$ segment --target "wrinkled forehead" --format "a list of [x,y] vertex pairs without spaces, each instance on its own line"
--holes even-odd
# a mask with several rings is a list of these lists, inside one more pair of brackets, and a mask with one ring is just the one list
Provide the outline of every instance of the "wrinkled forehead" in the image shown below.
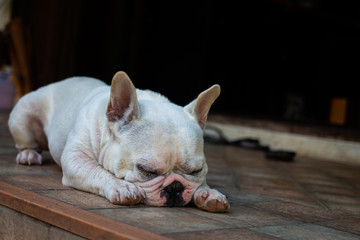
[[170,135],[174,135],[178,138],[182,138],[195,139],[202,136],[202,131],[196,120],[190,114],[185,111],[183,107],[177,105],[169,102],[159,102],[155,103],[153,102],[150,104],[145,101],[143,104],[140,104],[141,112],[141,122],[144,126],[148,128],[153,135],[160,135],[165,138],[166,137],[171,138]]
[[143,119],[134,125],[128,132],[128,137],[129,144],[133,144],[136,150],[142,158],[161,159],[161,160],[172,159],[172,160],[181,159],[185,160],[191,157],[199,156],[200,159],[203,155],[203,133],[201,129],[195,121],[181,121],[180,120],[168,117],[161,116],[157,119]]
[[145,140],[149,144],[163,145],[174,146],[181,144],[188,147],[193,147],[200,142],[198,141],[203,138],[203,133],[201,129],[193,123],[186,123],[175,121],[171,119],[166,120],[160,119],[156,121],[144,121],[137,126],[132,130],[134,139],[138,136]]

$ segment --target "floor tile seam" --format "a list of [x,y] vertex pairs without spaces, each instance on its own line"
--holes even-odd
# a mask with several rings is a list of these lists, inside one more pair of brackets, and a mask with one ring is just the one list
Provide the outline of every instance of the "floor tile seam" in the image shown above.
[[91,211],[95,211],[110,210],[126,209],[127,209],[127,210],[132,208],[125,207],[120,205],[119,207],[115,207],[111,208],[112,207],[100,208],[93,208],[83,207],[79,207],[80,209],[91,212]]
[[340,186],[332,185],[318,184],[314,183],[302,182],[300,183],[303,187],[308,188],[310,189],[308,190],[313,192],[315,191],[322,192],[318,190],[311,190],[311,188],[317,187],[321,188],[332,189],[342,189],[350,191],[356,191],[360,193],[360,188],[355,187],[357,186],[352,186],[349,184]]
[[[331,226],[319,223],[317,224],[315,224],[319,226],[328,228],[343,232],[353,234],[359,236],[360,236],[360,233],[356,233],[340,228],[342,227]],[[351,228],[349,229],[358,230],[357,228],[356,228]]]
[[[74,188],[68,188],[70,189],[63,188],[65,189],[36,189],[33,191],[77,191],[84,192],[79,190],[78,190]],[[86,193],[85,191],[84,193]]]
[[359,200],[360,202],[360,191],[352,191],[350,190],[346,192],[339,192],[321,191],[315,191],[311,190],[307,192],[312,195],[317,195],[319,199],[320,198],[322,198],[324,201],[328,201],[330,196],[330,198],[343,198],[345,201],[345,199],[358,202]]
[[234,188],[238,190],[240,189],[240,184],[239,186],[238,180],[234,171],[234,167],[230,164],[229,164],[227,156],[226,151],[223,151],[223,161],[226,165],[226,167],[230,174],[230,176],[234,185]]
[[[22,189],[27,191],[34,192],[34,193],[38,191],[47,191],[62,190],[72,190],[70,189],[65,189],[49,188],[28,188],[23,186],[15,185],[19,188],[23,188]],[[1,182],[13,185],[14,184],[4,181],[3,182],[0,178],[0,182]]]
[[248,228],[250,229],[246,229],[253,232],[257,234],[259,234],[265,237],[269,237],[274,239],[285,240],[286,240],[286,239],[275,236],[268,234],[267,234],[263,232],[257,231],[252,228]]
[[[299,226],[303,225],[312,226],[316,226],[325,228],[340,232],[347,233],[345,234],[350,234],[356,236],[360,236],[360,235],[355,233],[346,231],[339,229],[327,226],[325,226],[314,223],[304,222],[306,223],[290,224],[281,225],[269,226],[264,226],[253,228],[249,228],[249,230],[252,230],[258,233],[263,233],[259,230],[256,229],[260,229],[264,227],[272,227],[293,226]],[[278,238],[277,236],[269,235],[269,236]],[[281,239],[280,237],[279,239]]]
[[359,190],[360,190],[360,187],[358,187],[353,183],[357,181],[350,181],[349,179],[343,180],[345,179],[341,179],[345,182],[345,184],[353,187],[354,189]]
[[[331,209],[331,208],[327,206],[326,201],[324,203],[324,201],[320,199],[315,196],[314,195],[314,194],[319,193],[321,192],[312,191],[308,191],[304,186],[304,190],[308,193],[309,196],[318,202],[320,206],[321,206],[326,210],[330,212],[335,212],[335,211]],[[324,193],[326,194],[339,196],[343,196],[351,198],[351,199],[355,197],[354,196],[344,195],[345,194],[331,193]]]
[[247,230],[250,228],[246,227],[240,227],[232,226],[234,227],[224,228],[216,228],[212,229],[194,230],[187,231],[171,232],[164,234],[167,235],[172,235],[187,234],[191,234],[206,233],[204,232],[209,233],[219,231],[227,230],[231,231],[234,230]]
[[[283,215],[280,213],[271,211],[271,210],[259,208],[255,206],[251,206],[253,203],[246,203],[241,206],[245,207],[270,213],[272,213],[285,217],[290,217],[287,215]],[[334,210],[326,211],[332,214],[339,214],[337,215],[331,216],[337,219],[340,219],[338,218],[344,215],[338,215],[340,214],[345,214],[341,211],[332,211]],[[290,218],[295,218],[305,222],[316,223],[323,220],[320,220],[312,222],[305,220],[302,219],[297,217],[292,217]],[[326,218],[319,216],[314,216],[320,219],[325,219],[322,221],[329,221],[333,219],[334,218]],[[353,216],[349,216],[349,218],[360,218],[360,216],[356,216],[352,215]],[[319,210],[323,210],[325,209],[317,209]],[[254,202],[255,203],[260,203],[258,202]],[[249,204],[251,204],[250,205],[246,205]],[[346,219],[348,218],[343,218]]]
[[314,223],[311,224],[314,225],[327,228],[330,229],[338,231],[345,233],[354,235],[356,236],[360,236],[360,234],[358,234],[351,232],[341,229],[329,226],[325,226],[320,224]]
[[[299,186],[299,185],[298,181],[294,180],[294,178],[290,176],[286,176],[285,178],[282,176],[281,176],[278,178],[277,178],[261,177],[245,176],[244,179],[259,179],[263,181],[267,181],[271,183],[272,182],[281,182],[285,181],[289,182],[294,186]],[[279,187],[281,186],[275,187],[277,186],[271,186],[273,187],[283,189],[294,189],[294,187],[293,187],[287,186],[289,187],[283,186]],[[262,186],[264,185],[258,184],[247,184],[250,185]]]
[[24,173],[26,174],[20,173],[3,173],[5,174],[1,174],[0,179],[2,178],[9,177],[23,177],[21,176],[30,177],[35,177],[33,176],[42,177],[57,177],[61,176],[58,174],[44,173],[46,174],[33,173],[35,174],[29,173]]
[[[276,195],[257,194],[256,193],[256,197],[265,198],[267,199],[261,200],[255,200],[250,203],[268,202],[275,202],[280,200],[281,201],[286,201],[286,202],[290,200],[303,200],[300,198],[292,198]],[[246,202],[244,203],[244,201],[242,199],[236,200],[234,198],[233,202],[243,204],[247,204]],[[243,190],[243,192],[250,195],[254,195],[254,193]]]
[[333,219],[318,221],[313,222],[319,224],[324,223],[339,222],[349,220],[359,220],[360,223],[360,216],[355,217],[351,216],[350,218],[350,216],[348,217]]
[[[290,221],[288,222],[295,222],[292,224],[307,223],[309,223],[303,220],[304,219],[299,219],[295,217],[291,217],[287,215],[283,215],[277,212],[265,210],[256,208],[257,207],[246,206],[242,206],[245,208],[246,208],[259,211],[270,214],[276,216],[284,218],[288,220]],[[286,225],[288,224],[283,224]],[[272,226],[274,226],[273,224]]]
[[[312,222],[293,222],[295,223],[283,224],[271,225],[267,225],[255,227],[248,228],[250,229],[254,229],[266,227],[275,227],[292,226],[305,225],[312,226],[310,225],[325,227],[327,226],[323,226]],[[330,228],[332,227],[327,227]]]
[[334,174],[330,172],[328,172],[327,175],[331,177],[331,178],[336,180],[338,182],[343,183],[343,185],[347,186],[349,185],[353,187],[356,187],[352,185],[353,181],[353,179],[350,180],[350,182],[348,178],[340,177],[342,176],[337,176]]
[[[113,207],[104,207],[106,208],[97,207],[91,208],[93,207],[87,208],[83,208],[83,209],[88,211],[97,210],[107,210],[124,209],[142,209],[151,208],[151,207],[142,203],[139,203],[139,204],[131,206],[118,204],[113,204],[115,206]],[[108,202],[111,204],[112,204],[112,203]]]
[[[281,190],[289,190],[296,191],[302,193],[306,193],[307,195],[307,192],[303,190],[305,189],[299,188],[282,187],[272,186],[266,186],[258,184],[252,184],[250,185],[244,184],[241,185],[244,186],[245,186],[249,188],[253,186],[256,187],[261,187],[265,189],[268,188],[268,189]],[[243,188],[243,187],[242,188],[240,184],[240,189]]]
[[233,227],[223,227],[208,229],[196,230],[192,230],[186,231],[188,230],[182,231],[175,231],[161,232],[158,234],[163,235],[178,234],[197,234],[202,232],[221,231],[227,230],[231,231],[236,230],[243,230],[248,228],[244,227],[246,228],[239,228],[235,226],[231,226]]
[[[306,193],[307,193],[307,190],[305,186],[302,184],[305,184],[300,181],[302,180],[300,180],[295,177],[291,175],[288,174],[290,173],[285,173],[285,175],[287,178],[291,178],[293,183],[295,184]],[[326,175],[328,174],[323,174]]]
[[[260,200],[252,200],[251,203],[271,202],[272,202],[280,200],[278,198],[274,196],[268,195],[255,194],[247,191],[243,191],[243,193],[245,192],[247,194],[251,195],[255,195],[255,197],[263,198],[266,197],[266,199]],[[242,205],[247,204],[248,204],[248,202],[244,202],[241,197],[237,199],[231,199],[230,205],[231,207],[231,203],[234,203]]]
[[[215,219],[211,217],[206,216],[192,212],[187,211],[180,209],[176,209],[177,211],[182,212],[184,213],[193,215],[199,217],[209,220],[221,223],[227,225],[234,227],[236,227],[236,226],[222,221],[217,219]],[[223,213],[211,213],[215,215],[214,216],[218,214],[225,214]],[[196,209],[199,211],[203,211],[204,210]]]
[[301,218],[295,216],[291,216],[284,214],[282,214],[278,212],[265,209],[257,208],[258,207],[247,206],[243,206],[245,207],[260,211],[267,213],[268,213],[283,217],[285,218],[295,220],[300,222],[298,223],[315,223],[316,225],[316,221],[308,221]]
[[[34,193],[38,194],[44,197],[52,199],[56,201],[58,201],[66,204],[71,205],[74,207],[87,211],[87,209],[85,208],[83,208],[76,204],[70,203],[66,201],[59,199],[59,198],[47,196],[42,194],[43,191],[58,191],[58,190],[62,191],[66,190],[65,191],[69,190],[72,191],[78,191],[75,189],[53,189],[31,190],[23,189],[29,191],[30,191]],[[109,209],[111,209],[110,207]]]
[[304,184],[299,182],[298,184],[302,187],[304,192],[306,192],[308,196],[309,196],[318,203],[321,207],[327,211],[331,212],[335,212],[330,208],[325,204],[325,203],[315,196],[314,197],[314,193],[313,191],[309,191],[306,187],[306,186],[302,185]]
[[[205,218],[210,220],[219,222],[227,225],[231,225],[237,228],[249,228],[253,227],[253,224],[251,222],[244,220],[240,220],[250,226],[246,227],[239,227],[238,225],[234,224],[229,224],[228,222],[216,219],[209,217],[194,213],[190,212],[182,211],[188,213]],[[283,216],[279,214],[269,212],[261,210],[260,211],[262,212],[266,212],[276,216],[280,216],[289,220],[290,221],[294,221],[293,219],[287,216]],[[248,209],[257,210],[259,211],[259,209],[251,208],[252,207],[241,206]],[[297,220],[295,221],[304,222],[301,220]],[[273,226],[272,224],[271,226]]]
[[[73,204],[66,201],[61,200],[55,197],[51,197],[43,194],[43,192],[60,192],[69,191],[76,192],[80,190],[74,189],[38,189],[32,190],[25,189],[25,190],[31,191],[45,197],[51,198],[55,200],[63,202],[77,207],[84,210],[93,210],[110,209],[127,208],[127,209],[130,208],[123,205],[118,205],[114,204],[114,207],[100,208],[89,208],[79,207],[81,206],[77,204]],[[98,195],[93,195],[96,196],[100,196]],[[88,192],[83,192],[86,193]]]

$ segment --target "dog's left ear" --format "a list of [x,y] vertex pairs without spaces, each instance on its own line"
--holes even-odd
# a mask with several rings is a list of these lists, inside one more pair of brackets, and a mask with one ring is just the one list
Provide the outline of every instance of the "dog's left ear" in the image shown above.
[[194,116],[197,120],[201,128],[204,129],[205,127],[206,122],[208,113],[211,107],[214,102],[218,97],[220,94],[220,86],[218,85],[213,85],[212,87],[202,92],[196,99],[186,106],[184,107],[186,111],[187,111]]
[[128,122],[140,116],[139,108],[136,91],[135,87],[126,73],[122,71],[118,71],[114,76],[112,80],[111,87],[111,91],[110,100],[109,100],[106,114],[109,121],[114,122],[121,120],[125,122]]

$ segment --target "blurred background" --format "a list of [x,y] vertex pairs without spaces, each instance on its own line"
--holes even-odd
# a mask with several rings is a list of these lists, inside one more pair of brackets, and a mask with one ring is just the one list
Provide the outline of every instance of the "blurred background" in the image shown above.
[[212,108],[212,112],[252,118],[286,121],[323,126],[338,126],[356,131],[360,129],[360,97],[358,85],[360,77],[360,0],[263,0],[241,1],[167,1],[121,0],[96,1],[86,0],[59,1],[53,0],[0,0],[0,20],[6,23],[1,30],[0,53],[2,103],[6,103],[3,97],[12,93],[11,84],[15,85],[15,95],[19,96],[33,89],[75,75],[96,77],[110,84],[115,71],[123,70],[127,72],[137,88],[158,91],[177,104],[184,105],[193,99],[203,90],[216,83],[222,86],[222,95]]

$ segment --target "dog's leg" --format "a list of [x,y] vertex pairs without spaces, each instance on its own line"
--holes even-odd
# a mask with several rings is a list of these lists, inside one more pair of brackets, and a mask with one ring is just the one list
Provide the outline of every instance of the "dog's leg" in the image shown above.
[[12,135],[15,141],[17,149],[20,151],[16,159],[17,163],[22,164],[42,164],[42,157],[40,153],[42,150],[47,149],[47,139],[45,135],[40,117],[40,113],[36,109],[32,108],[31,100],[32,100],[31,96],[29,97],[25,96],[15,107],[10,115],[9,122],[9,128]]
[[139,188],[134,184],[121,179],[116,178],[114,175],[107,171],[91,156],[91,152],[88,153],[83,149],[79,151],[69,151],[65,147],[64,153],[61,159],[61,163],[63,171],[63,177],[62,182],[64,185],[74,187],[74,188],[90,192],[106,197],[111,202],[115,204],[134,205],[143,200],[144,196],[143,190]]
[[205,183],[199,187],[195,192],[193,196],[193,201],[196,206],[201,209],[211,212],[225,212],[230,206],[225,196],[215,189],[212,189]]

